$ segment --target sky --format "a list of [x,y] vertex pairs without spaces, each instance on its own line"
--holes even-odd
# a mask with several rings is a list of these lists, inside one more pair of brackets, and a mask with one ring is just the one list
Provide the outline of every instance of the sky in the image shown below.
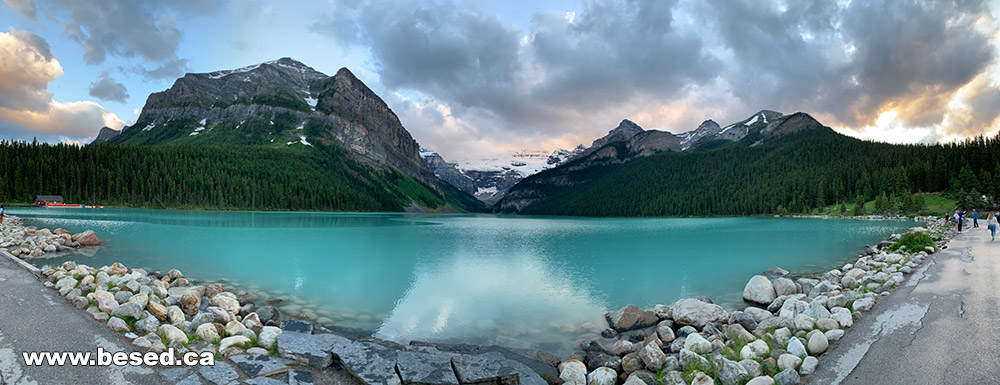
[[135,122],[149,94],[167,89],[185,73],[231,69],[289,56],[329,75],[346,66],[387,102],[417,142],[455,161],[520,150],[548,151],[590,143],[627,118],[646,128],[682,133],[711,118],[723,126],[767,109],[790,113],[803,110],[844,135],[895,143],[935,143],[1000,132],[1000,1],[659,0],[457,1],[337,0],[315,1],[209,0],[2,0],[0,14],[0,108],[0,139],[88,143],[104,125],[117,129]]

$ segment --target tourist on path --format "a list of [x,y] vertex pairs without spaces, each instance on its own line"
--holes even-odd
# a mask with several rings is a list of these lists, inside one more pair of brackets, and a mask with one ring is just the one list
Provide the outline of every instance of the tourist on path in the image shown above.
[[987,226],[991,233],[991,237],[992,237],[991,241],[995,240],[996,233],[997,229],[998,220],[996,215],[988,215],[988,219]]
[[2,205],[0,205],[0,224],[2,224],[4,217],[4,206]]
[[979,215],[976,209],[974,209],[973,212],[973,218],[974,228],[978,228],[978,221]]
[[953,221],[956,225],[956,231],[961,234],[961,217],[960,212],[956,210],[953,216]]

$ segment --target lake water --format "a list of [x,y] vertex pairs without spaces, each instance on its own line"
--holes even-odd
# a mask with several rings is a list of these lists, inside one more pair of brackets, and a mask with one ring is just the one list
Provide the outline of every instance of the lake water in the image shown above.
[[731,310],[746,307],[741,298],[742,288],[751,276],[775,265],[796,272],[827,270],[843,264],[869,245],[915,224],[911,222],[753,218],[608,219],[451,215],[235,212],[116,209],[15,209],[7,210],[33,226],[73,230],[95,229],[104,244],[96,251],[33,261],[37,266],[71,259],[96,267],[119,261],[128,266],[159,270],[180,269],[187,277],[209,282],[225,278],[224,286],[257,293],[266,298],[284,298],[282,315],[294,314],[404,343],[411,339],[505,345],[566,354],[577,340],[597,337],[605,324],[602,314],[630,303],[645,307],[703,294]]

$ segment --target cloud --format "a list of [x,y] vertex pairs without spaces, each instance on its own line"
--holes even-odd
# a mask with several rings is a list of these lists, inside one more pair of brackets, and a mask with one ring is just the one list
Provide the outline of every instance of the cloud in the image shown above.
[[[400,92],[391,104],[417,139],[442,151],[476,152],[457,143],[481,143],[483,138],[546,141],[591,140],[614,126],[621,118],[632,118],[645,127],[682,132],[695,128],[703,119],[716,119],[721,125],[738,121],[760,109],[809,112],[845,132],[900,141],[931,141],[995,131],[1000,113],[998,79],[997,53],[1000,42],[997,4],[973,1],[879,1],[861,2],[803,1],[585,0],[574,10],[537,12],[522,26],[460,2],[335,1],[331,12],[316,17],[311,29],[345,46],[368,52],[378,80],[389,92]],[[895,118],[876,122],[891,110]],[[477,151],[490,151],[498,146],[483,145]]]
[[22,139],[39,136],[54,141],[77,140],[94,136],[102,126],[121,128],[124,124],[116,115],[107,111],[97,103],[86,101],[65,103],[52,100],[52,95],[48,90],[48,85],[63,74],[60,64],[51,54],[46,41],[36,35],[11,29],[9,33],[0,33],[0,137]]
[[49,83],[64,73],[58,61],[53,58],[48,44],[41,37],[27,32],[15,30],[11,28],[9,33],[0,33],[0,80],[0,108],[6,108],[33,111],[42,111],[48,108],[52,95],[47,89]]
[[68,38],[77,43],[84,49],[84,61],[88,64],[102,64],[111,56],[134,59],[155,65],[149,69],[141,65],[136,66],[136,70],[152,79],[159,79],[180,76],[187,65],[187,60],[178,58],[177,51],[183,35],[176,25],[175,15],[188,16],[202,14],[216,9],[222,3],[218,1],[149,1],[139,2],[123,0],[40,0],[49,7],[47,15],[61,23]]
[[90,96],[109,101],[116,101],[121,103],[125,103],[129,96],[126,88],[123,84],[116,81],[110,77],[107,71],[102,74],[96,82],[92,83],[89,92]]
[[36,16],[37,12],[37,8],[36,4],[34,0],[4,0],[4,2],[18,13],[27,19],[34,20]]

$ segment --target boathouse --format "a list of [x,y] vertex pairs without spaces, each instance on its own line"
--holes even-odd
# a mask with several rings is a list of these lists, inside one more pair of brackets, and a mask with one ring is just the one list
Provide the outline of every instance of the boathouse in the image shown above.
[[34,204],[40,206],[55,204],[64,204],[64,198],[59,195],[37,195]]

